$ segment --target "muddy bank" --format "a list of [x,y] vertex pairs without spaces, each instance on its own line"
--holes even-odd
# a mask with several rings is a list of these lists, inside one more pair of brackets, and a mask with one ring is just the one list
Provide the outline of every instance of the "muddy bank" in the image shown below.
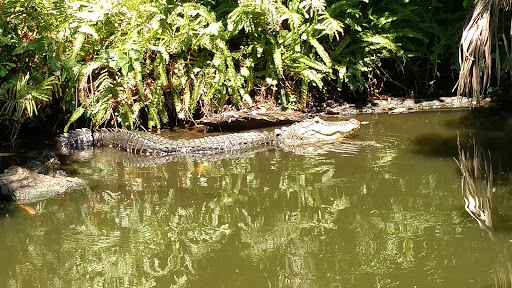
[[332,105],[328,102],[325,104],[324,114],[337,115],[376,114],[386,113],[395,114],[407,113],[419,111],[432,110],[455,109],[460,109],[484,106],[490,105],[490,99],[484,99],[481,104],[469,98],[461,97],[441,97],[438,99],[430,100],[393,98],[373,100],[372,102],[360,107],[354,104]]
[[360,105],[345,103],[339,103],[332,101],[328,101],[317,107],[310,108],[306,111],[282,111],[280,107],[273,105],[259,105],[237,111],[231,110],[205,117],[195,122],[206,130],[219,131],[237,131],[241,130],[262,128],[272,126],[287,125],[314,116],[330,115],[349,116],[361,114],[377,114],[386,113],[393,114],[410,113],[418,111],[433,110],[456,109],[467,109],[475,107],[487,106],[491,105],[490,99],[484,99],[481,104],[469,98],[453,96],[455,97],[442,97],[432,100],[427,100],[396,98],[378,99],[366,104]]

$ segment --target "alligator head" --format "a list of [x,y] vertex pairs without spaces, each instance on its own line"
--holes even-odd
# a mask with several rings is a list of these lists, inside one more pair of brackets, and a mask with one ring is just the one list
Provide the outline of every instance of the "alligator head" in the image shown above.
[[310,144],[318,142],[332,142],[341,140],[360,127],[360,122],[354,118],[347,121],[326,122],[317,117],[296,123],[290,126],[275,130],[275,133],[278,139],[279,145],[283,147],[304,144]]

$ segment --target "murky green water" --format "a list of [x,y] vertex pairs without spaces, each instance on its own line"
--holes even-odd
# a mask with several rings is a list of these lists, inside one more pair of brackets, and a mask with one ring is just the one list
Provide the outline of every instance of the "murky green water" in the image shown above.
[[[9,207],[0,220],[0,287],[322,287],[493,287],[495,282],[510,276],[512,259],[508,247],[512,237],[510,227],[512,216],[510,192],[505,184],[496,186],[494,205],[496,230],[491,234],[480,228],[464,209],[459,170],[455,162],[457,135],[485,135],[490,146],[504,148],[500,126],[494,130],[474,126],[468,111],[454,111],[356,117],[371,122],[358,130],[353,139],[374,140],[385,147],[363,148],[356,153],[334,152],[318,155],[299,155],[275,150],[215,161],[186,160],[144,167],[128,166],[119,161],[128,155],[112,149],[98,150],[91,161],[69,164],[76,168],[79,176],[88,179],[92,185],[90,189],[77,191],[64,197],[28,204],[38,212],[33,216],[17,205]],[[506,183],[506,174],[498,174],[499,182]],[[507,153],[495,152],[502,158],[506,159]]]

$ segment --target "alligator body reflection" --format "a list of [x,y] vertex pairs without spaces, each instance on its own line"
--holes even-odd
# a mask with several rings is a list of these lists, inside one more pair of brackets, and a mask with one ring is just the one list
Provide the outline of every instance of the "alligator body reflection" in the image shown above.
[[[179,157],[185,156],[190,157],[205,156],[226,158],[230,155],[236,157],[247,152],[253,152],[274,147],[294,151],[295,147],[314,146],[319,143],[336,143],[342,140],[360,127],[360,122],[354,118],[347,121],[327,122],[317,118],[302,121],[281,129],[277,129],[273,132],[248,132],[206,137],[197,139],[183,140],[171,140],[149,133],[116,129],[101,129],[94,131],[84,128],[62,134],[57,137],[58,148],[62,154],[71,154],[75,152],[86,151],[94,147],[114,147],[135,154],[158,156],[164,163]],[[374,143],[364,142],[354,145],[355,142],[349,142],[354,146],[360,145],[373,146]]]

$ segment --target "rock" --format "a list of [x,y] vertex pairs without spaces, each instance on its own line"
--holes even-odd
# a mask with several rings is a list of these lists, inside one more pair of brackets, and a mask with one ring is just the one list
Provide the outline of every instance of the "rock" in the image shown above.
[[393,110],[389,111],[389,114],[397,114],[406,113],[408,112],[408,108],[406,107],[399,107],[401,108],[397,108]]
[[12,166],[6,169],[3,174],[0,174],[0,200],[4,202],[15,202],[19,203],[32,202],[57,196],[63,194],[86,184],[84,180],[73,177],[67,177],[64,171],[60,170],[54,170],[60,163],[53,153],[45,153],[36,160],[40,161],[32,161],[22,167],[18,166]]

